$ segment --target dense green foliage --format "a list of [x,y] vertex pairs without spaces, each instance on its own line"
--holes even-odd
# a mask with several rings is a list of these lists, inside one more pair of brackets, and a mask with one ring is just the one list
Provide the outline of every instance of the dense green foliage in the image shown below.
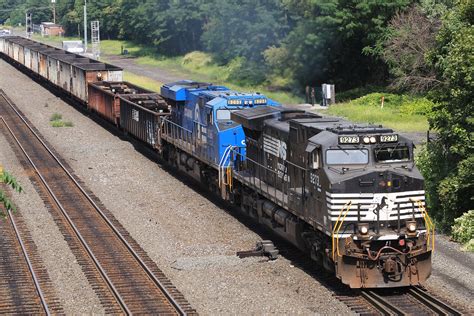
[[[197,50],[205,50],[213,54],[214,60],[221,64],[238,63],[232,75],[236,82],[245,82],[252,84],[266,82],[271,85],[290,87],[296,87],[302,92],[304,85],[318,85],[324,82],[335,82],[340,90],[368,83],[384,83],[388,77],[387,65],[378,56],[366,52],[373,50],[385,35],[388,23],[395,13],[406,8],[416,1],[410,0],[376,1],[370,0],[306,0],[302,1],[286,0],[174,0],[102,0],[88,2],[88,20],[98,19],[101,23],[101,38],[106,39],[124,39],[151,46],[157,52],[171,56],[184,54]],[[77,35],[83,32],[83,0],[59,0],[56,5],[57,19],[65,28],[68,35]],[[10,17],[10,24],[24,23],[24,12],[27,7],[50,7],[50,0],[0,0],[0,9],[11,8],[16,10],[9,13],[3,12],[0,19]],[[34,23],[51,20],[51,10],[32,10]]]
[[[366,122],[379,124],[399,130],[417,132],[425,132],[428,128],[428,123],[425,115],[435,104],[426,98],[407,95],[377,92],[368,94],[362,97],[354,99],[348,102],[340,103],[332,106],[323,112],[333,115],[346,117],[350,120],[358,122]],[[382,96],[385,101],[382,108]]]
[[452,227],[452,236],[454,240],[464,244],[467,251],[474,251],[474,210],[470,210],[465,213],[460,217],[456,219],[454,224]]
[[438,132],[437,139],[427,145],[419,160],[421,168],[426,180],[429,203],[434,212],[435,219],[440,223],[442,228],[448,229],[455,219],[473,207],[474,179],[473,173],[474,163],[473,149],[474,145],[473,133],[474,69],[474,3],[470,1],[462,1],[456,8],[448,13],[445,18],[436,39],[436,45],[429,57],[429,61],[433,67],[441,84],[431,92],[431,97],[437,104],[434,108],[429,118],[430,125]]

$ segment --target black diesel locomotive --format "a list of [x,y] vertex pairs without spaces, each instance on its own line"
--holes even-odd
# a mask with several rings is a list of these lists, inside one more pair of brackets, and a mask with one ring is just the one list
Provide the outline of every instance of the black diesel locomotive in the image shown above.
[[[0,53],[7,60],[32,76],[45,82],[53,89],[71,97],[155,151],[161,158],[190,175],[261,223],[269,227],[307,253],[316,261],[335,273],[343,282],[354,288],[399,287],[423,283],[431,274],[431,256],[434,246],[434,228],[424,207],[423,179],[414,164],[412,142],[389,129],[379,126],[361,125],[335,118],[320,117],[316,114],[274,106],[261,95],[232,93],[224,89],[191,82],[182,82],[164,87],[168,93],[161,95],[122,81],[122,69],[19,37],[0,37]],[[180,113],[187,116],[188,127],[175,120]]]
[[247,142],[245,159],[236,148],[231,158],[234,165],[233,199],[239,202],[243,210],[290,241],[328,269],[334,270],[338,278],[353,288],[396,287],[414,285],[424,282],[431,274],[431,255],[434,245],[434,228],[424,208],[423,179],[413,162],[413,143],[390,129],[371,125],[360,125],[337,118],[329,118],[298,110],[287,110],[270,107],[261,107],[232,113],[232,119],[243,125]]

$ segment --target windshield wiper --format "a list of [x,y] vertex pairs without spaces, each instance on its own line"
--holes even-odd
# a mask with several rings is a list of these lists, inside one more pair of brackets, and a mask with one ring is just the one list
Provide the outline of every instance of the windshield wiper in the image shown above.
[[339,145],[336,146],[347,155],[349,155],[348,151],[343,148]]
[[390,157],[392,157],[395,152],[396,148],[398,147],[400,143],[397,142],[395,146],[392,150],[392,154],[391,152]]
[[339,170],[339,169],[329,166],[328,165],[328,169],[339,174],[344,174],[344,170],[340,171]]

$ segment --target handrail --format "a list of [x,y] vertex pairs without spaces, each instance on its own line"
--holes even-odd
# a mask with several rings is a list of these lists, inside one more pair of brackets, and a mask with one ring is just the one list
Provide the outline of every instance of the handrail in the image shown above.
[[425,221],[425,225],[427,230],[427,244],[429,244],[431,238],[431,250],[434,251],[435,249],[435,226],[430,218],[426,209],[420,200],[417,200],[416,202],[420,211],[421,211],[423,217]]
[[[349,201],[342,207],[339,215],[333,228],[331,237],[332,241],[332,257],[334,262],[335,260],[335,256],[336,250],[337,248],[337,252],[338,256],[341,256],[339,252],[339,243],[338,241],[336,245],[335,238],[335,236],[339,234],[339,232],[348,213],[352,205],[352,201]],[[342,220],[340,222],[341,216],[343,216]]]

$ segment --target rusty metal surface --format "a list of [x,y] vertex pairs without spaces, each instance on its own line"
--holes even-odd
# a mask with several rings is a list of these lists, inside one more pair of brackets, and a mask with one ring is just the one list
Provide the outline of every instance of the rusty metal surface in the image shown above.
[[[99,81],[123,81],[123,69],[119,67],[75,54],[69,53],[61,49],[20,37],[16,36],[3,37],[0,42],[0,50],[14,61],[24,66],[53,84],[61,88],[83,102],[87,102],[88,90],[88,83]],[[29,55],[25,59],[25,54]]]
[[3,314],[33,314],[48,315],[52,313],[57,314],[63,313],[63,309],[56,295],[52,284],[48,274],[43,265],[33,241],[19,213],[13,214],[7,212],[6,218],[0,220],[0,263],[0,312]]
[[37,179],[46,190],[56,209],[60,209],[62,215],[56,216],[54,220],[61,220],[62,231],[69,230],[67,238],[73,237],[89,257],[81,256],[78,260],[82,264],[87,266],[88,271],[101,275],[94,280],[102,283],[92,285],[96,288],[115,298],[115,304],[106,307],[107,312],[118,313],[153,313],[182,314],[195,312],[162,272],[151,264],[150,260],[142,250],[136,251],[137,245],[130,241],[131,237],[123,231],[123,227],[117,227],[115,220],[110,220],[108,214],[102,211],[64,166],[46,146],[39,136],[30,128],[13,106],[7,100],[6,96],[0,97],[0,113],[10,128],[10,132],[35,170]]
[[107,120],[117,125],[120,123],[120,102],[119,95],[133,94],[154,93],[128,82],[120,81],[118,82],[104,81],[89,83],[88,86],[88,109],[94,111]]

